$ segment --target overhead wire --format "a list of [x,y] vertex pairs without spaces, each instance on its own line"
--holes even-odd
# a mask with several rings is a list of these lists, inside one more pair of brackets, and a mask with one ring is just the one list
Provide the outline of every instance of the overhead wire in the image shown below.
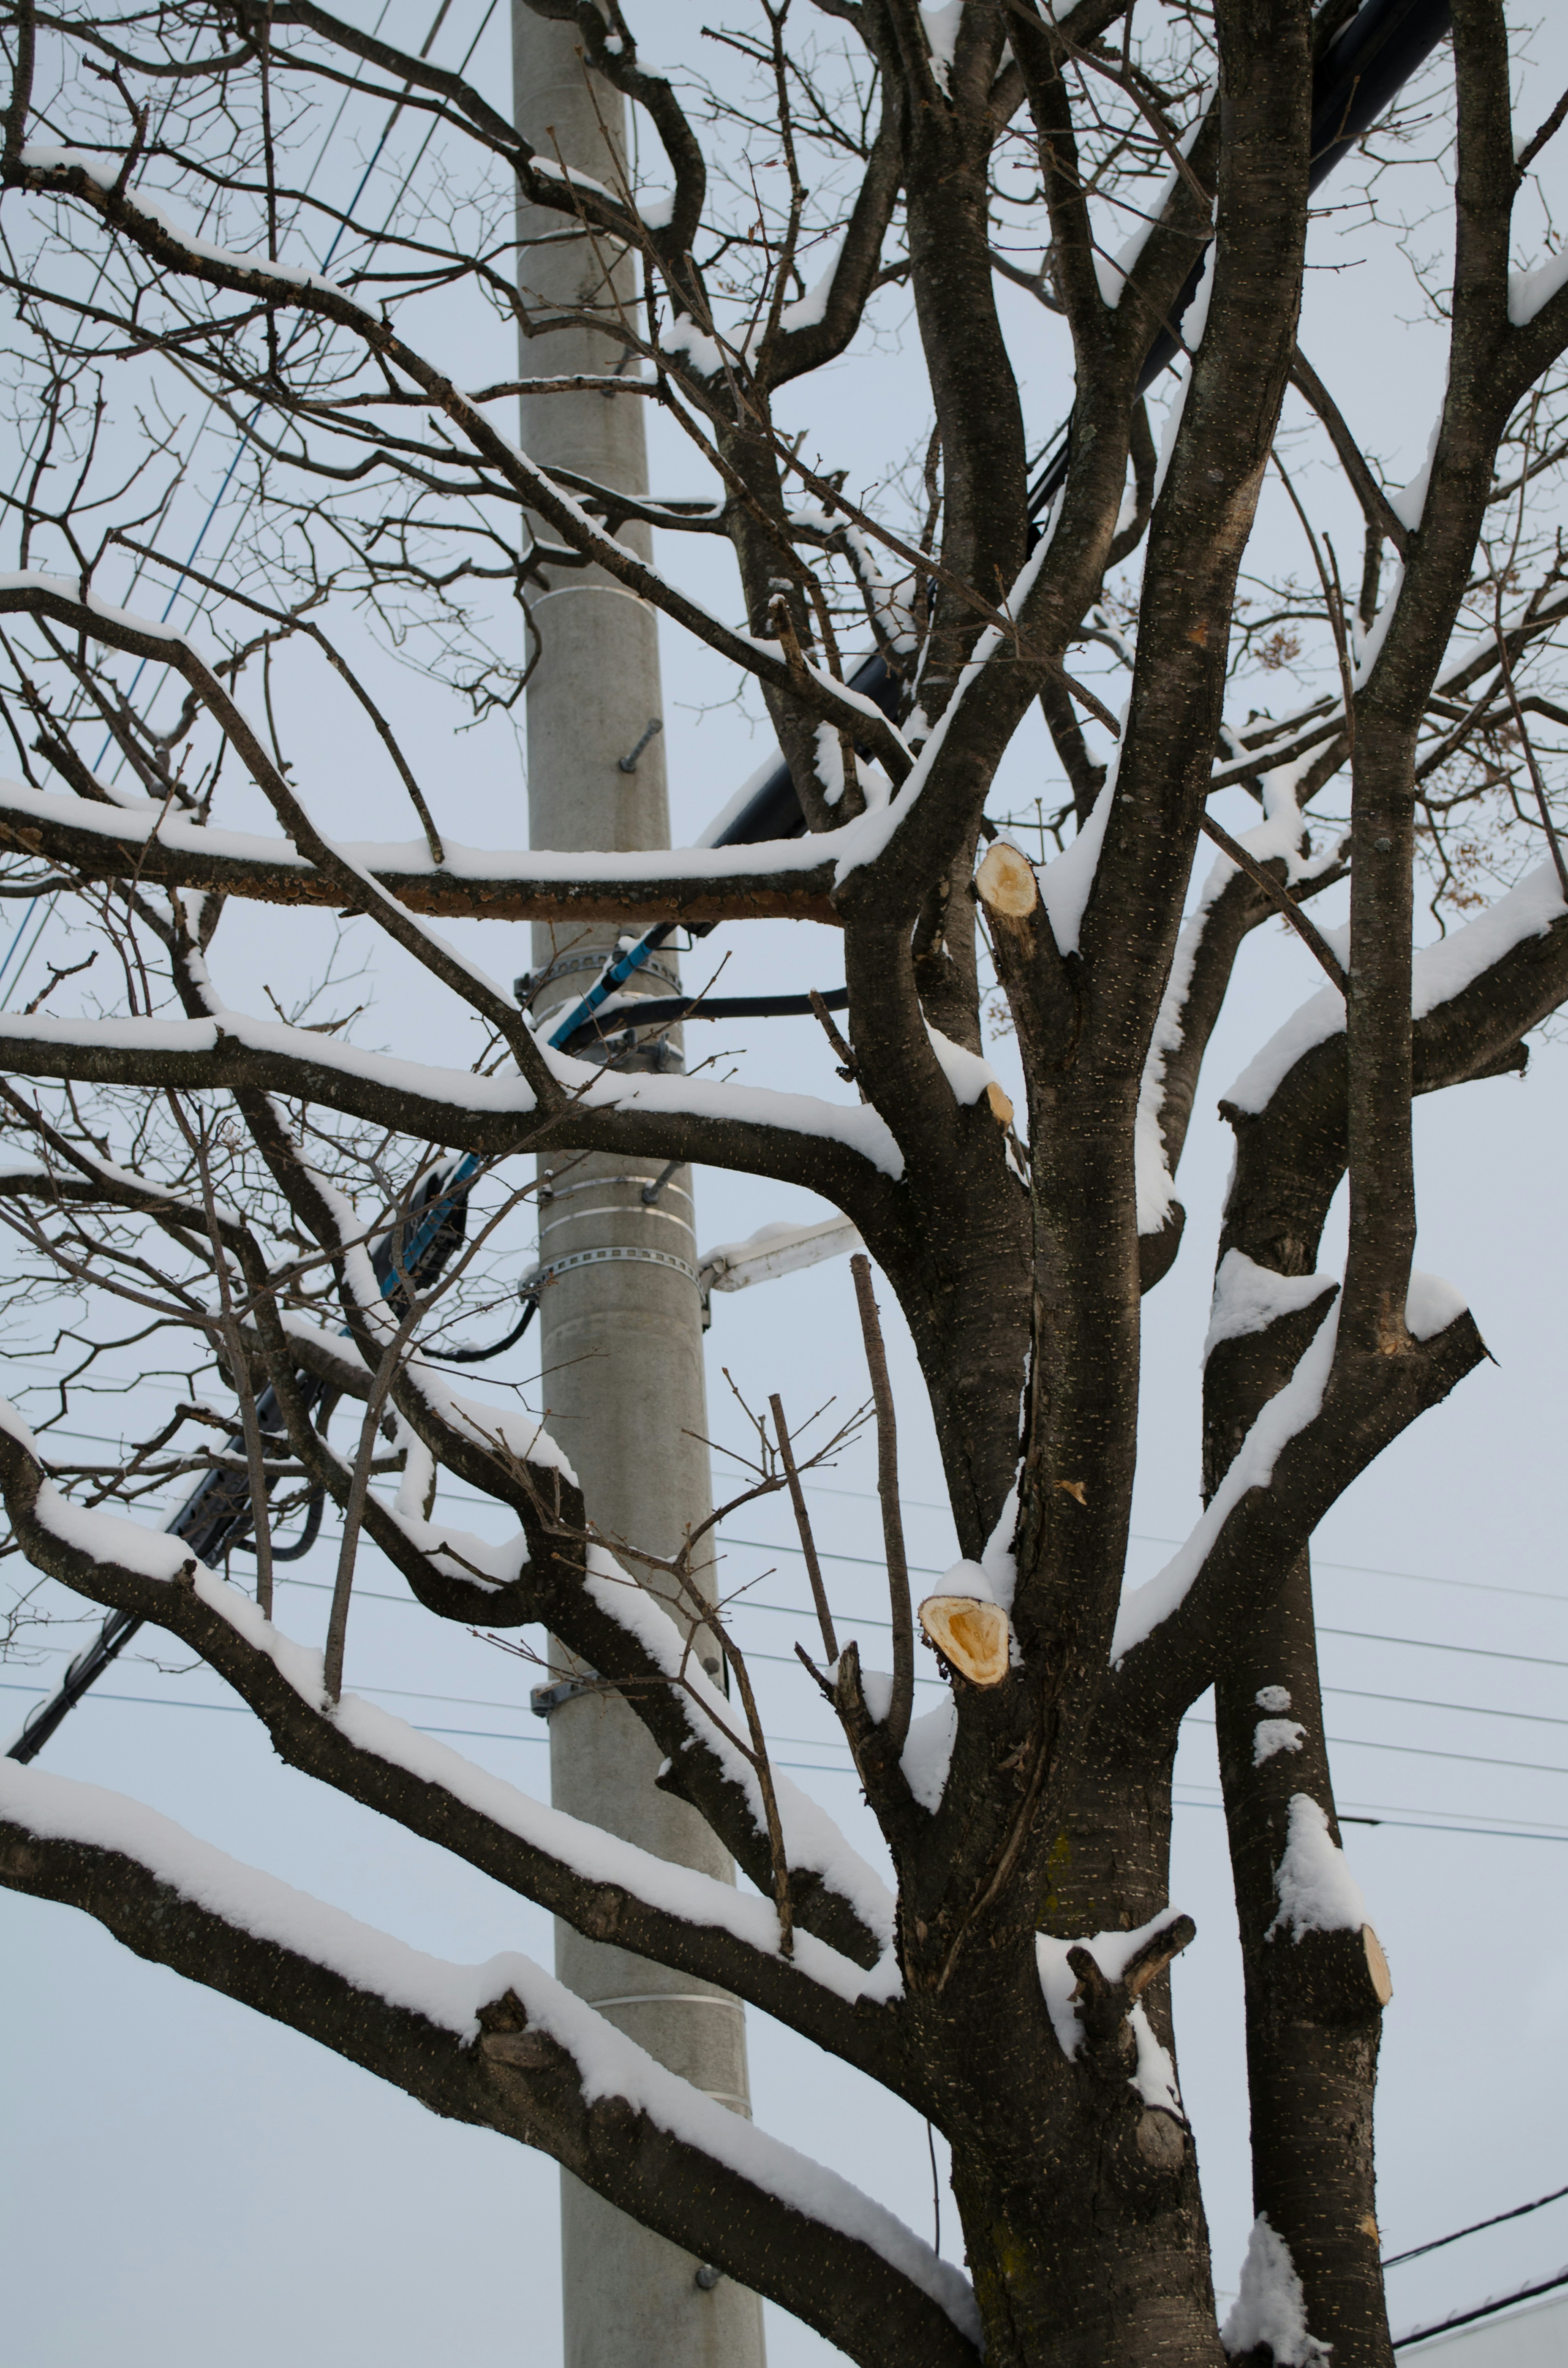
[[1474,2234],[1529,2214],[1546,2206],[1568,2197],[1568,2184],[1525,2203],[1494,2214],[1433,2240],[1382,2259],[1381,2266],[1385,2269],[1419,2258]]
[[[212,498],[159,620],[165,623],[182,597],[190,600],[193,618],[201,607],[202,594],[184,589],[187,571],[193,566],[244,451],[246,438],[243,430],[217,492]],[[43,905],[6,993],[17,994],[27,967],[59,900],[58,890],[45,899],[28,899],[12,933],[11,941],[0,963],[1,986],[37,905]],[[394,107],[319,268],[324,272],[329,267],[402,111],[402,101]],[[372,234],[372,243],[385,235],[439,124],[434,120],[403,176],[379,230]],[[345,93],[300,193],[295,222],[351,95]],[[180,472],[191,467],[203,436],[209,431],[218,406],[210,400]],[[495,11],[499,0],[491,0],[457,72],[465,71]],[[246,510],[243,507],[214,565],[221,571],[243,529]],[[426,55],[449,11],[452,0],[442,0],[419,56]],[[133,693],[151,660],[142,659],[133,672],[127,697]],[[150,563],[138,556],[129,587],[133,590]],[[107,731],[96,762],[101,765],[113,735]],[[379,29],[392,1],[384,0],[373,30]],[[298,324],[288,344],[295,343],[304,327]],[[246,430],[262,407],[258,403],[245,424]],[[111,778],[118,779],[124,763],[123,755]]]
[[1568,2266],[1553,2275],[1493,2297],[1480,2305],[1397,2336],[1392,2341],[1396,2351],[1495,2315],[1511,2306],[1568,2286]]

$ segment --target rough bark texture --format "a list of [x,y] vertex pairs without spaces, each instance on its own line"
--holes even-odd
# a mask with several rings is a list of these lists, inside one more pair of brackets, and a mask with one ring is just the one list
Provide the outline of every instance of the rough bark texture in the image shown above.
[[[1479,564],[1505,437],[1568,343],[1568,290],[1515,324],[1508,256],[1517,190],[1502,12],[1454,0],[1458,142],[1450,375],[1424,508],[1398,524],[1403,585],[1352,684],[1345,603],[1324,575],[1329,689],[1286,719],[1225,720],[1238,658],[1238,589],[1288,386],[1304,387],[1369,515],[1362,623],[1376,597],[1389,507],[1331,394],[1298,352],[1316,62],[1328,31],[1304,0],[1216,0],[1187,116],[1141,66],[1113,0],[1063,13],[833,0],[863,79],[833,150],[858,165],[830,273],[806,302],[800,67],[776,12],[754,60],[769,74],[788,191],[762,243],[745,222],[710,235],[718,203],[702,138],[670,82],[597,0],[536,0],[663,147],[668,202],[566,181],[476,87],[301,0],[270,11],[186,1],[233,82],[279,41],[302,77],[317,56],[378,76],[512,181],[530,221],[612,256],[604,285],[629,287],[598,393],[643,369],[712,472],[712,501],[623,502],[515,443],[417,338],[415,311],[253,252],[197,242],[140,192],[143,137],[101,151],[26,144],[36,27],[20,19],[0,185],[9,208],[49,208],[127,276],[102,300],[121,341],[159,338],[225,401],[259,404],[258,450],[334,486],[435,490],[494,526],[519,600],[593,567],[610,593],[645,601],[766,701],[809,836],[688,858],[529,860],[444,846],[410,768],[397,768],[427,833],[345,848],[327,839],[222,664],[80,579],[24,564],[0,581],[6,635],[30,636],[19,700],[56,780],[0,785],[10,893],[78,893],[123,961],[125,1008],[105,1020],[0,1015],[6,1108],[27,1150],[0,1165],[0,1197],[26,1243],[90,1281],[92,1242],[152,1245],[132,1280],[210,1330],[216,1276],[278,1417],[273,1442],[323,1499],[360,1501],[315,1419],[317,1385],[363,1398],[385,1385],[397,1451],[494,1499],[519,1531],[498,1581],[431,1524],[363,1496],[365,1530],[434,1618],[499,1629],[537,1622],[619,1693],[656,1744],[658,1782],[690,1804],[750,1876],[761,1901],[697,1876],[673,1904],[656,1861],[404,1760],[392,1723],[327,1698],[295,1649],[169,1538],[67,1509],[41,1450],[0,1427],[0,1486],[22,1553],[107,1610],[156,1623],[222,1675],[295,1767],[511,1886],[592,1938],[722,1987],[903,2099],[949,2139],[973,2298],[899,2236],[794,2201],[777,2153],[739,2163],[593,2076],[517,1991],[449,2030],[69,1829],[68,1804],[35,1787],[0,1812],[0,1881],[79,1907],[149,1956],[249,2003],[399,2085],[434,2109],[545,2148],[588,2185],[875,2367],[1215,2368],[1221,2359],[1192,2135],[1175,2087],[1168,1963],[1193,1937],[1168,1898],[1172,1768],[1182,1717],[1214,1687],[1246,1987],[1256,2203],[1289,2248],[1334,2368],[1387,2368],[1370,2120],[1383,2003],[1376,1945],[1362,1931],[1281,1925],[1280,1871],[1303,1797],[1336,1831],[1315,1659],[1309,1544],[1316,1524],[1378,1453],[1482,1360],[1474,1321],[1408,1322],[1415,1095],[1523,1064],[1522,1039],[1568,996],[1562,905],[1523,887],[1528,915],[1442,999],[1411,996],[1423,784],[1475,732],[1517,766],[1490,656],[1449,659]],[[919,1359],[964,1570],[944,1592],[992,1600],[1011,1651],[975,1683],[950,1667],[951,1769],[938,1797],[903,1764],[907,1659],[894,1713],[847,1646],[817,1676],[833,1703],[892,1862],[890,1898],[812,1826],[748,1724],[750,1681],[734,1626],[686,1592],[680,1555],[611,1561],[547,1445],[476,1414],[393,1343],[353,1195],[384,1196],[388,1144],[499,1163],[526,1151],[721,1165],[809,1188],[857,1227]],[[1185,1590],[1140,1624],[1122,1602],[1140,1405],[1140,1302],[1185,1246],[1179,1202],[1147,1199],[1151,1156],[1175,1178],[1207,1052],[1250,933],[1346,874],[1352,882],[1346,1015],[1232,1117],[1237,1132],[1221,1266],[1234,1253],[1278,1283],[1314,1275],[1325,1213],[1347,1176],[1352,1256],[1344,1282],[1218,1341],[1204,1383],[1205,1495],[1228,1491]],[[848,1010],[838,1101],[686,1078],[619,1011],[630,1039],[608,1067],[557,1056],[525,1012],[421,916],[618,928],[780,916],[840,929]],[[213,945],[224,897],[360,914],[466,1024],[486,1030],[481,1073],[396,1069],[350,1039],[225,1007]],[[923,541],[858,508],[775,399],[838,358],[879,289],[906,284],[933,418]],[[1050,508],[1031,516],[1028,421],[996,294],[1004,142],[1026,139],[1075,374],[1071,435]],[[1017,734],[1041,705],[1081,829],[1098,834],[1074,895],[1004,840],[986,805]],[[220,1103],[243,1141],[257,1210],[87,1126],[167,1106],[187,1124]],[[1107,160],[1102,115],[1158,157],[1154,208],[1119,282],[1097,254],[1086,185]],[[272,840],[224,837],[169,756],[182,733],[237,768],[274,817]],[[648,562],[652,529],[720,534],[734,557],[744,631]],[[48,666],[111,724],[144,803],[117,804],[32,679]],[[1243,783],[1290,830],[1221,862],[1187,911],[1209,799]],[[1527,600],[1498,574],[1498,649],[1522,662],[1567,607],[1559,562]],[[832,605],[852,574],[892,675],[877,700],[853,689]],[[981,942],[1016,1033],[1027,1106],[974,1065],[983,1045]],[[1159,464],[1139,388],[1167,331],[1187,338],[1178,416]],[[1226,1486],[1255,1426],[1283,1388],[1317,1374],[1270,1466]],[[1348,766],[1349,853],[1309,862],[1310,801]],[[168,667],[185,703],[176,730],[131,727],[130,667]],[[351,393],[327,403],[278,323],[334,340]],[[1125,722],[1074,673],[1090,640],[1130,667]],[[533,335],[541,324],[487,257],[451,267]],[[1142,552],[1134,625],[1112,630],[1107,572]],[[301,618],[244,597],[244,632],[288,638]],[[159,287],[212,324],[142,329]],[[724,274],[757,273],[739,326]]]

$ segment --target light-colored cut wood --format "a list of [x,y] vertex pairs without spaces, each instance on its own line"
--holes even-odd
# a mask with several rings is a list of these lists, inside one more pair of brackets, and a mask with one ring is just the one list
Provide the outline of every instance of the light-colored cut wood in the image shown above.
[[970,1681],[980,1687],[994,1686],[1006,1676],[1009,1665],[1010,1631],[1006,1613],[995,1603],[965,1596],[933,1596],[920,1604],[919,1617],[925,1634],[939,1653]]
[[1021,852],[1004,840],[994,842],[978,870],[976,880],[977,890],[988,910],[1013,918],[1023,918],[1033,911],[1039,900],[1035,871]]
[[1380,2007],[1386,2006],[1393,1996],[1392,1975],[1385,1954],[1374,1930],[1369,1924],[1361,1927],[1369,1975]]
[[1011,1124],[1014,1114],[1014,1105],[1001,1086],[994,1080],[986,1086],[986,1099],[993,1115],[1000,1125],[1006,1127]]

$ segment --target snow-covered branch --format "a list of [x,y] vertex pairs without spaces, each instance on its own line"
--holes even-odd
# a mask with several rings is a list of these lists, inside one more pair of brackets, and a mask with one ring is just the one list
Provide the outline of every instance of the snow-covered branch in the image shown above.
[[318,2040],[440,2112],[539,2146],[642,2222],[795,2312],[868,2368],[903,2368],[912,2356],[943,2368],[974,2368],[979,2320],[967,2281],[886,2211],[834,2173],[753,2127],[660,2066],[525,1957],[508,1955],[472,1968],[438,1961],[223,1854],[125,1797],[0,1761],[0,1880],[12,1889],[80,1907],[135,1950]]

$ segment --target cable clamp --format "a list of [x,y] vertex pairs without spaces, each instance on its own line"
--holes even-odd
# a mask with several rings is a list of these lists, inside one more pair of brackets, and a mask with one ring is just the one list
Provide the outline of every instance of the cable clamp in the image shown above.
[[536,1280],[539,1287],[571,1270],[612,1261],[642,1262],[676,1270],[696,1285],[698,1281],[697,1270],[691,1264],[675,1254],[653,1248],[616,1247],[580,1251],[540,1267]]

